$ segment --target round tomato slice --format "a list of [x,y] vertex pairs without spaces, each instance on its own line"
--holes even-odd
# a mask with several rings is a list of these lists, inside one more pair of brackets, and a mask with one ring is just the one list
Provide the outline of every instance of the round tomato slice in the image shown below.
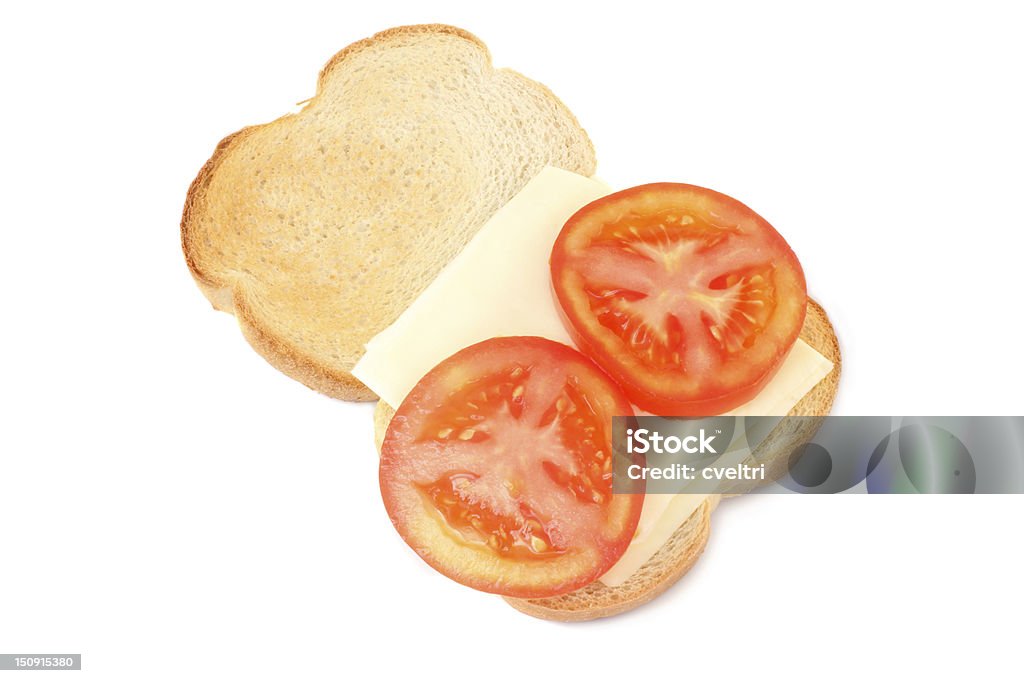
[[454,580],[483,591],[524,598],[554,596],[580,588],[601,576],[622,556],[637,529],[643,494],[612,494],[612,416],[632,416],[631,406],[621,390],[591,361],[565,345],[537,337],[494,338],[466,348],[440,363],[414,387],[391,421],[381,448],[380,481],[385,508],[402,538],[431,566]]
[[576,344],[621,385],[634,404],[647,411],[663,415],[713,415],[728,411],[753,398],[778,370],[802,329],[807,299],[804,275],[795,254],[777,231],[755,212],[736,200],[711,190],[685,184],[653,183],[614,193],[583,207],[567,221],[554,245],[550,263],[555,296]]

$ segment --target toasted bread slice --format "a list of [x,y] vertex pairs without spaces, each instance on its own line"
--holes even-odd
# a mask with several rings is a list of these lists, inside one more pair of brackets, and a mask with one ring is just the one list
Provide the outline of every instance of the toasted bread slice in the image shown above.
[[369,400],[376,396],[349,373],[368,340],[391,323],[500,207],[547,164],[589,176],[596,166],[593,146],[571,112],[544,86],[507,69],[493,69],[487,47],[473,35],[448,25],[419,25],[387,30],[347,47],[332,58],[320,73],[316,95],[297,113],[239,131],[223,139],[189,188],[181,223],[182,248],[193,277],[215,308],[234,313],[248,342],[275,367],[318,391],[340,399]]
[[[510,605],[531,616],[560,621],[585,621],[622,613],[647,602],[661,594],[682,577],[695,563],[703,551],[710,533],[710,516],[720,497],[714,494],[685,521],[662,548],[623,584],[610,588],[598,581],[571,593],[551,598],[529,599],[505,598]],[[841,372],[841,357],[835,332],[823,308],[815,301],[809,299],[806,317],[800,338],[833,362],[833,370],[799,401],[789,415],[824,416],[828,414],[834,401]],[[812,422],[802,422],[799,430],[791,431],[778,427],[754,450],[753,458],[767,463],[766,476],[772,481],[786,471],[789,455],[795,446],[809,438],[818,427]],[[383,402],[378,402],[374,415],[376,444],[378,451],[395,410]]]

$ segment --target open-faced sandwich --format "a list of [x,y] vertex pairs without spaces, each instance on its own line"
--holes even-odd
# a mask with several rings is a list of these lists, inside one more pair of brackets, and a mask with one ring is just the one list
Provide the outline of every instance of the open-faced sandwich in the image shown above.
[[[344,49],[322,70],[317,94],[299,113],[241,131],[223,140],[190,189],[182,221],[182,243],[192,274],[215,307],[235,313],[247,340],[275,366],[328,395],[349,399],[379,398],[376,414],[381,490],[387,512],[403,540],[432,567],[466,586],[501,595],[522,612],[550,619],[583,620],[616,614],[650,600],[686,573],[704,549],[719,493],[627,494],[613,488],[612,418],[636,415],[825,415],[831,407],[841,367],[836,336],[821,306],[808,298],[802,267],[787,242],[767,221],[734,198],[690,184],[654,183],[616,192],[594,178],[594,149],[570,112],[549,90],[511,71],[493,68],[483,43],[460,29],[433,25],[392,29]],[[752,445],[746,457],[777,476],[801,435],[779,431]]]

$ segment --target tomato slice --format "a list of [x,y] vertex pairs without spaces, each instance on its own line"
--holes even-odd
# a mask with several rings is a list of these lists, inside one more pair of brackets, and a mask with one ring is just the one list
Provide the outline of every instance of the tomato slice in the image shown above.
[[644,495],[612,493],[611,417],[632,415],[631,406],[621,390],[591,361],[565,345],[537,337],[507,337],[487,340],[462,350],[436,366],[412,390],[391,421],[381,449],[380,482],[384,504],[398,533],[429,565],[458,582],[483,591],[518,597],[548,597],[575,590],[597,579],[621,557],[636,531]]
[[618,382],[635,405],[647,411],[663,415],[713,415],[728,411],[752,399],[777,371],[800,333],[806,310],[806,287],[802,269],[792,249],[772,226],[745,205],[718,192],[686,184],[656,183],[631,188],[596,200],[568,219],[554,245],[550,263],[555,296],[577,346]]

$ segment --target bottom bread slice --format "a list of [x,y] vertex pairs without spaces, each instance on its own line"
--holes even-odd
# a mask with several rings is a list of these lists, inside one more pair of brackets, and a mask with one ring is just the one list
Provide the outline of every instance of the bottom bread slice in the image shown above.
[[[679,527],[666,544],[624,583],[612,588],[597,581],[574,592],[552,598],[532,599],[504,598],[507,602],[518,610],[535,617],[560,621],[585,621],[619,614],[646,603],[664,592],[689,571],[704,551],[710,532],[710,517],[721,496],[711,496]],[[824,416],[829,414],[837,391],[842,363],[835,331],[824,309],[815,301],[809,299],[807,314],[800,337],[833,363],[833,370],[797,403],[789,415]],[[752,461],[765,464],[769,482],[785,474],[791,453],[814,433],[818,425],[816,420],[780,423],[753,452]],[[378,401],[374,414],[375,442],[379,451],[395,409],[382,401]],[[745,492],[750,487],[738,486],[726,493],[733,495]]]

